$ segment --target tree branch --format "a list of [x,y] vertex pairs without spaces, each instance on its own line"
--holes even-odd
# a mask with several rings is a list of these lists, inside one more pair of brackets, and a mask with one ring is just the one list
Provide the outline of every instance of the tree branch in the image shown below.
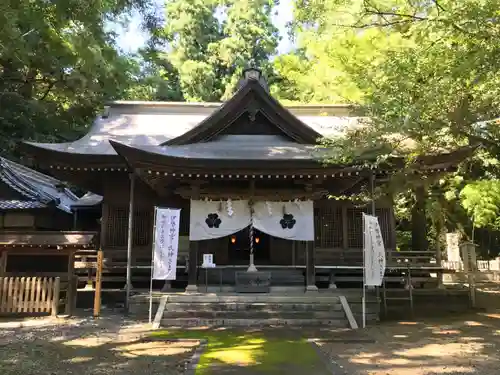
[[438,12],[441,11],[446,11],[444,7],[440,4],[438,0],[431,0],[433,1],[435,5],[438,10]]
[[389,12],[387,12],[375,10],[371,10],[365,9],[366,14],[377,15],[383,17],[387,16],[391,17],[395,17],[404,18],[409,20],[422,21],[426,21],[429,19],[426,17],[422,17],[414,15],[408,14]]
[[45,100],[45,99],[55,85],[57,81],[54,81],[50,82],[47,88],[43,94],[41,98],[37,99],[41,101]]

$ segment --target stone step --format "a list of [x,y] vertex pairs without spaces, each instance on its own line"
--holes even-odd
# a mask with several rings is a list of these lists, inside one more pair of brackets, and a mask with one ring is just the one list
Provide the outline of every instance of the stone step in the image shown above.
[[[185,311],[200,313],[215,313],[222,314],[226,313],[241,314],[254,314],[261,312],[284,315],[289,314],[298,314],[302,313],[311,316],[316,313],[324,314],[339,315],[345,320],[345,314],[343,310],[325,310],[305,311],[289,310],[291,311],[283,310],[255,310],[251,311],[231,310],[224,310],[226,311],[216,310],[212,311],[208,310],[190,309],[186,308],[182,310],[174,309],[168,310],[168,304],[163,315],[166,317],[171,313],[181,313]],[[130,315],[136,318],[140,319],[148,316],[149,307],[146,305],[141,306],[131,305]],[[379,315],[379,307],[367,306],[367,319],[372,320],[377,320]],[[355,317],[361,317],[362,311],[361,307],[357,308],[351,308],[352,312]],[[158,305],[153,305],[153,316],[158,309]]]
[[[267,294],[263,293],[255,294],[233,294],[229,295],[219,294],[185,294],[181,293],[168,295],[168,303],[233,303],[239,302],[244,303],[293,303],[300,304],[304,303],[311,304],[324,304],[339,303],[339,296],[327,293],[314,293],[292,294]],[[353,297],[347,296],[348,303],[361,303],[361,295]],[[149,295],[142,295],[137,297],[133,296],[134,301],[136,298],[142,301],[149,301]],[[367,302],[372,303],[378,303],[376,297],[367,296]],[[153,301],[159,301],[163,295],[160,294],[153,294]]]
[[[208,280],[208,284],[234,285],[236,281],[235,273],[244,271],[242,269],[203,269],[199,271],[198,278],[198,284],[205,284]],[[283,270],[263,269],[271,273],[271,285],[305,285],[305,279],[303,271],[291,270]]]
[[340,302],[336,303],[268,303],[264,302],[258,303],[233,302],[225,303],[189,303],[183,302],[185,303],[168,303],[166,307],[166,311],[182,311],[186,310],[207,311],[287,311],[343,311],[342,306]]
[[349,328],[347,319],[338,320],[336,319],[287,319],[274,318],[262,319],[241,318],[227,319],[211,319],[189,318],[163,318],[161,321],[161,327],[190,327],[213,326],[219,326],[234,327],[238,326],[253,327],[282,326],[315,326],[313,327],[325,326],[339,328]]
[[312,312],[294,311],[210,311],[186,310],[184,311],[165,311],[163,317],[163,318],[174,319],[185,319],[189,318],[206,319],[252,319],[256,320],[277,319],[303,319],[326,320],[347,320],[344,311],[316,311]]

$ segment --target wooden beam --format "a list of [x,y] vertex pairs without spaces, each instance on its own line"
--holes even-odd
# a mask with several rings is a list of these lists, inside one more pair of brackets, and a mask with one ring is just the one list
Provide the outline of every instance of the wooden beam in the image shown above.
[[[221,199],[247,199],[253,197],[254,200],[283,200],[306,199],[318,199],[326,195],[328,191],[321,189],[319,189],[308,191],[301,189],[270,189],[258,188],[252,189],[240,188],[228,188],[224,190],[220,188],[212,187],[208,187],[206,188],[200,188],[199,195],[200,198]],[[192,188],[181,187],[175,190],[175,192],[184,198],[188,199],[192,198],[193,190]]]

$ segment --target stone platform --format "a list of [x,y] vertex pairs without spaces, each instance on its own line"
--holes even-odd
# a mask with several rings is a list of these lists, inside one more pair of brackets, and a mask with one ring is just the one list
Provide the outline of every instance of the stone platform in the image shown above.
[[[152,296],[153,304],[153,318],[156,313],[161,298],[166,297],[167,302],[161,323],[161,327],[176,326],[265,326],[278,325],[350,327],[346,313],[340,301],[340,296],[345,296],[356,321],[361,325],[362,314],[361,295],[361,290],[337,290],[313,292],[273,292],[264,294],[220,292],[214,293],[166,293],[154,292]],[[147,319],[149,307],[149,292],[133,294],[130,301],[130,315],[137,319]],[[367,321],[370,325],[379,320],[379,304],[375,295],[367,295]]]

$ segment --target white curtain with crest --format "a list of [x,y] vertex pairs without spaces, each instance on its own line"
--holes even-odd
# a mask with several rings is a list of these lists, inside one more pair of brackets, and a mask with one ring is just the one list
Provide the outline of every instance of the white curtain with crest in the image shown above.
[[300,241],[314,241],[314,220],[313,201],[307,201],[280,202],[274,201],[259,201],[253,204],[253,224],[256,229],[275,237],[291,240]]
[[251,219],[249,204],[247,200],[208,201],[204,200],[191,200],[190,213],[190,240],[195,241],[214,239],[231,235],[245,228],[250,225]]

